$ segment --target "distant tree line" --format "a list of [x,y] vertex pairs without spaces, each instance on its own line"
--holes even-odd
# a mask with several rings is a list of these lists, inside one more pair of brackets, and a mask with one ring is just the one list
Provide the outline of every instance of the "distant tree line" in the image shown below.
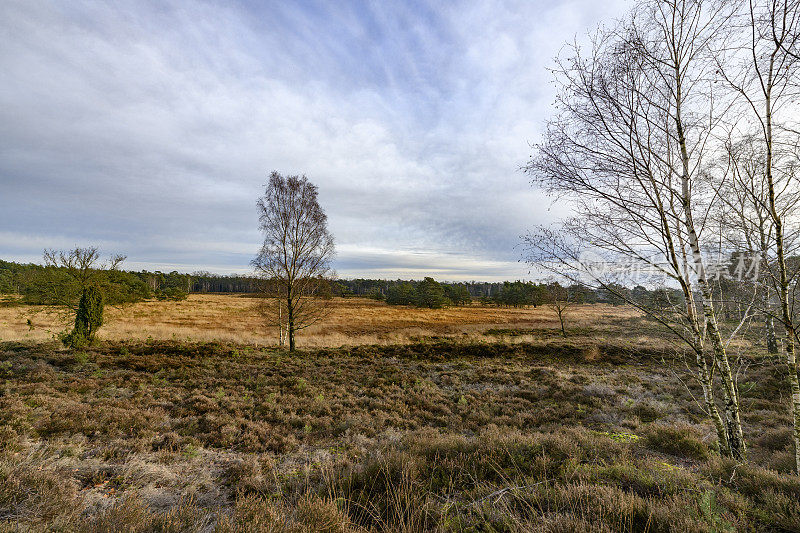
[[[254,293],[258,292],[261,281],[258,277],[233,274],[229,275],[215,274],[206,272],[184,273],[173,271],[167,273],[159,271],[121,271],[114,272],[114,282],[126,285],[124,293],[128,299],[138,300],[154,297],[185,295],[189,293]],[[46,297],[42,288],[49,286],[51,290],[63,275],[56,267],[30,263],[20,263],[0,260],[0,294],[19,294],[25,297],[26,301],[33,304],[45,303],[51,299]]]
[[[83,289],[67,265],[51,263],[43,265],[30,263],[24,264],[0,260],[0,294],[20,294],[24,303],[35,305],[64,305],[68,302],[76,301]],[[101,289],[106,303],[111,305],[129,303],[151,298],[185,300],[193,276],[176,272],[167,273],[142,271],[136,272],[113,269],[103,269],[93,266],[87,269],[92,273],[94,285]]]
[[[36,305],[67,305],[71,302],[77,302],[83,290],[84,283],[76,277],[69,266],[52,264],[43,265],[14,263],[0,260],[0,294],[20,294],[25,303]],[[109,304],[119,304],[139,301],[153,296],[153,292],[142,278],[136,273],[113,269],[101,269],[93,266],[84,270],[92,274],[93,279],[92,284],[103,290],[105,302]]]
[[575,283],[563,286],[557,282],[508,281],[491,283],[481,282],[438,282],[427,276],[423,281],[357,279],[353,280],[337,280],[334,292],[335,296],[362,296],[384,301],[390,305],[408,305],[433,308],[452,305],[459,306],[477,302],[482,304],[509,307],[522,307],[552,304],[554,299],[563,299],[572,303],[624,305],[629,302],[621,294],[644,304],[670,306],[683,297],[679,290],[664,287],[649,289],[640,285],[630,288],[619,285],[599,288],[591,288]]
[[[393,286],[408,283],[418,283],[418,280],[403,280],[399,279],[393,280],[356,278],[349,280],[337,280],[339,286],[338,290],[341,296],[362,296],[369,297],[379,293],[386,296]],[[449,282],[440,282],[443,286],[454,284],[464,287],[467,291],[472,299],[490,298],[498,294],[504,288],[504,282],[488,282],[468,281],[455,283]]]
[[256,277],[236,274],[226,275],[215,274],[207,272],[196,272],[191,275],[190,293],[255,293],[259,291],[259,284],[261,280]]
[[464,284],[441,284],[429,276],[419,282],[401,282],[390,285],[385,294],[380,291],[374,291],[368,295],[376,300],[385,300],[388,305],[412,305],[420,307],[435,309],[451,305],[465,305],[470,303],[472,299]]
[[[512,307],[537,306],[548,303],[548,289],[554,283],[538,283],[529,281],[497,282],[437,282],[429,277],[422,280],[341,279],[332,282],[326,294],[337,297],[366,297],[384,301],[391,305],[420,305],[424,307],[458,306],[478,302],[482,304]],[[129,303],[150,298],[171,299],[183,299],[190,293],[226,293],[255,294],[262,291],[264,280],[258,277],[234,274],[226,275],[203,272],[191,273],[112,270],[104,272],[99,276],[105,286],[106,302],[110,304]],[[65,299],[64,293],[75,293],[65,269],[51,265],[25,264],[0,260],[0,294],[20,294],[26,304],[57,304]],[[577,284],[567,286],[570,300],[576,303],[604,303],[618,306],[627,302],[621,295],[629,295],[637,301],[655,306],[676,304],[684,297],[680,291],[667,288],[650,289],[640,286],[629,288],[621,286],[594,289]],[[732,320],[745,311],[732,304],[725,310]]]

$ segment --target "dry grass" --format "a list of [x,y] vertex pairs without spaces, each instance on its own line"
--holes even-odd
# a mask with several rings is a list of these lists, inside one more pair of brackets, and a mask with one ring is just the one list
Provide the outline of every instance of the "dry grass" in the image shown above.
[[755,384],[741,391],[752,465],[737,465],[719,458],[713,448],[713,430],[692,398],[699,393],[678,361],[554,339],[538,344],[471,344],[450,342],[319,350],[296,353],[250,346],[178,342],[106,343],[75,353],[54,343],[0,345],[0,531],[279,531],[290,532],[409,531],[601,531],[796,531],[800,526],[800,478],[785,473],[792,466],[788,403],[775,392],[783,385],[779,365],[753,365],[741,377]]
[[[555,313],[547,307],[531,308],[509,308],[474,306],[435,310],[393,306],[367,299],[356,298],[346,299],[336,298],[331,301],[330,313],[324,320],[299,334],[298,343],[300,347],[327,347],[414,342],[427,337],[457,338],[466,341],[485,340],[487,330],[500,330],[493,338],[502,338],[510,342],[528,342],[557,334],[558,322]],[[221,341],[263,345],[276,344],[277,333],[266,328],[256,309],[257,300],[248,296],[193,294],[184,302],[147,301],[119,308],[106,308],[106,322],[100,333],[101,338],[108,340],[166,340]],[[69,324],[62,311],[36,306],[0,306],[0,341],[41,341],[50,339]],[[630,342],[651,343],[646,334],[631,334],[630,321],[638,316],[631,308],[602,305],[584,305],[570,311],[567,326],[579,333],[590,327],[595,335],[626,336]],[[523,334],[502,335],[504,331]]]
[[253,298],[219,295],[194,295],[186,302],[147,302],[108,311],[103,341],[77,352],[43,341],[64,327],[57,310],[0,304],[0,352],[0,531],[175,531],[264,532],[582,531],[611,532],[800,531],[800,478],[789,474],[793,465],[790,412],[785,391],[785,364],[763,356],[755,342],[742,355],[739,382],[750,464],[740,465],[721,459],[714,448],[714,431],[695,399],[701,395],[689,369],[654,326],[627,308],[596,305],[575,308],[569,322],[570,338],[562,340],[555,314],[549,309],[460,308],[432,310],[393,307],[365,299],[334,299],[330,317],[300,337],[301,351],[294,354],[269,346],[275,340],[262,334]]

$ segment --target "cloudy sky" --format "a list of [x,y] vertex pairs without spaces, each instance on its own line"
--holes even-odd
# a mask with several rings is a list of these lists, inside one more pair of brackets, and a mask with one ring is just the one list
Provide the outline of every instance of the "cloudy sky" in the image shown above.
[[624,0],[425,2],[397,1],[103,2],[2,0],[0,10],[0,259],[40,262],[42,248],[97,244],[104,252],[128,254],[127,267],[189,271],[245,272],[260,243],[255,204],[270,171],[307,175],[318,187],[337,245],[336,269],[341,277],[418,278],[426,274],[446,280],[523,278],[528,274],[516,247],[526,228],[554,217],[548,198],[532,189],[520,170],[552,109],[553,89],[547,69],[564,43],[623,13]]

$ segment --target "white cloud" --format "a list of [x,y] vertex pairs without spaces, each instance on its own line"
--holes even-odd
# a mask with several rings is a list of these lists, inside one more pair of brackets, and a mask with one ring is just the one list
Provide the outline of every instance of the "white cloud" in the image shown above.
[[528,269],[516,262],[518,237],[531,225],[551,218],[541,194],[530,189],[520,170],[552,101],[545,68],[562,43],[612,9],[586,0],[567,3],[473,2],[454,8],[416,12],[403,4],[348,5],[317,12],[286,4],[265,8],[199,3],[173,3],[163,7],[144,3],[57,5],[20,1],[0,5],[0,179],[0,222],[8,235],[30,236],[12,243],[0,237],[0,256],[10,259],[37,256],[40,242],[53,246],[96,243],[124,253],[139,265],[185,265],[187,270],[242,271],[259,244],[254,203],[270,170],[307,174],[317,185],[339,247],[340,272],[380,276],[390,273],[458,275],[466,279],[523,277]]

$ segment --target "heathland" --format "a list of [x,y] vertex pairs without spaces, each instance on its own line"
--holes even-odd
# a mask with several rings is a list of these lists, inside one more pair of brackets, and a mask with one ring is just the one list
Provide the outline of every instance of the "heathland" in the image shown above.
[[[364,298],[334,298],[320,322],[305,330],[298,337],[299,347],[335,347],[343,345],[404,343],[434,336],[478,340],[487,340],[486,333],[506,336],[521,341],[557,334],[558,318],[547,306],[505,307],[476,305],[438,309],[422,309],[405,306],[388,306],[381,302]],[[149,300],[117,307],[106,307],[106,322],[98,334],[102,339],[119,341],[130,340],[225,341],[265,345],[277,343],[277,331],[266,327],[257,307],[260,299],[245,295],[191,294],[186,301]],[[56,307],[21,305],[16,297],[8,296],[0,302],[0,340],[40,341],[49,340],[69,326],[73,316]],[[571,327],[581,330],[591,326],[613,336],[623,335],[631,341],[631,331],[627,328],[639,314],[629,307],[606,305],[583,305],[568,317]],[[645,335],[640,340],[647,343],[653,340]]]
[[275,335],[260,325],[250,297],[193,295],[184,302],[143,302],[109,310],[100,340],[84,350],[69,350],[50,337],[61,327],[58,312],[8,303],[0,309],[0,444],[0,530],[171,531],[800,531],[800,478],[793,475],[790,408],[785,394],[785,363],[766,355],[758,334],[731,347],[736,356],[749,462],[744,464],[720,457],[691,370],[681,354],[652,323],[626,307],[591,305],[572,308],[564,339],[554,312],[546,308],[463,307],[438,310],[392,307],[370,300],[336,299],[329,317],[299,337],[299,351],[293,354],[275,347]]

